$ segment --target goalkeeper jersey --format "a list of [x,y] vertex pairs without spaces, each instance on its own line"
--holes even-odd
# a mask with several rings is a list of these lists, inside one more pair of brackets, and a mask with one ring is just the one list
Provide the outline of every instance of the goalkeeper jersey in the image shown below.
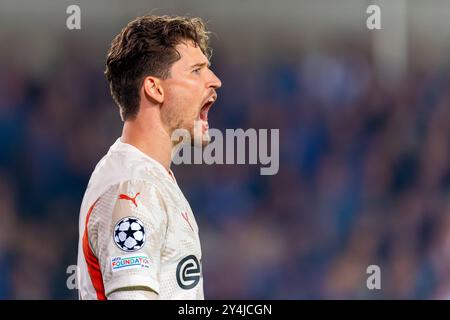
[[167,171],[162,165],[133,146],[122,142],[119,138],[97,165],[90,179],[80,210],[78,258],[78,286],[80,299],[107,299],[109,294],[118,290],[151,290],[159,294],[160,299],[203,299],[203,278],[201,266],[201,250],[197,224],[188,202],[179,188],[171,171]]

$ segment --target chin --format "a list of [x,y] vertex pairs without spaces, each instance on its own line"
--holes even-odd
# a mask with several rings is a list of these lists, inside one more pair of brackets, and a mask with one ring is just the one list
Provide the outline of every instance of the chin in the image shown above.
[[204,147],[209,144],[211,143],[211,138],[209,132],[209,128],[207,124],[206,123],[206,127],[205,127],[203,122],[198,120],[197,120],[195,121],[194,122],[194,126],[192,127],[188,130],[190,134],[191,140],[191,145],[195,147]]
[[209,132],[205,132],[204,134],[203,132],[201,139],[197,139],[193,134],[191,137],[191,146],[196,147],[204,147],[210,144],[211,142],[211,138],[209,134]]

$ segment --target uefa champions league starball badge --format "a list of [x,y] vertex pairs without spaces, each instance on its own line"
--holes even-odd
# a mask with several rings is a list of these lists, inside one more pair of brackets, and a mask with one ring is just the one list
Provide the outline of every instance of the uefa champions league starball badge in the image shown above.
[[145,230],[143,222],[139,219],[135,217],[126,217],[117,222],[115,226],[113,235],[114,241],[118,247],[122,250],[127,252],[131,252],[136,251],[142,248],[145,242]]

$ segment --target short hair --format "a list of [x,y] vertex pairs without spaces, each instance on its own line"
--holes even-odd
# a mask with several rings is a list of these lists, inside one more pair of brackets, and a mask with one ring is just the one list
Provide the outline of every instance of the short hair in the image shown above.
[[158,16],[148,15],[137,18],[129,23],[113,40],[107,56],[105,74],[108,81],[113,99],[120,108],[120,114],[123,121],[135,118],[139,110],[140,98],[140,89],[145,76],[153,76],[165,79],[170,76],[170,67],[182,57],[174,47],[184,41],[189,40],[193,41],[195,45],[199,47],[209,60],[213,52],[209,46],[209,34],[204,23],[201,18],[194,18],[178,16]]

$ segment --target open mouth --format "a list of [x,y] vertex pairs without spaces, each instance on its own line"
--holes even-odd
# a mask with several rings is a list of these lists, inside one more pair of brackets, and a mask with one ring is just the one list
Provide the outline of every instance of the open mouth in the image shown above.
[[207,121],[208,119],[208,112],[211,107],[214,103],[216,99],[215,96],[211,96],[203,106],[200,111],[200,115],[199,116],[202,121]]

